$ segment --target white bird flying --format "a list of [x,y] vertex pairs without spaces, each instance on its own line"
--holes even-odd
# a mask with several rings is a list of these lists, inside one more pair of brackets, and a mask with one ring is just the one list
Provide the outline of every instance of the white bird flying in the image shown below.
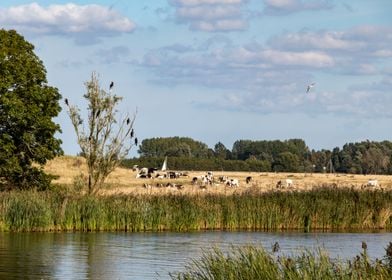
[[315,85],[315,83],[312,83],[308,85],[307,88],[306,93],[309,93],[310,89],[314,87]]

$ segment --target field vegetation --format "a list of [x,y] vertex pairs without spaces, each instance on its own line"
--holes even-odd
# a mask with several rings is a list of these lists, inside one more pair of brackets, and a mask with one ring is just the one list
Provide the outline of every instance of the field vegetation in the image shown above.
[[[347,176],[304,174],[265,174],[253,173],[255,180],[248,185],[241,179],[250,173],[237,172],[224,174],[240,178],[241,187],[233,188],[218,184],[202,188],[191,184],[191,179],[187,177],[180,179],[169,179],[185,184],[183,189],[154,187],[147,189],[142,186],[147,182],[153,184],[159,179],[136,179],[134,171],[120,168],[111,174],[105,189],[96,195],[90,195],[82,190],[86,185],[85,172],[86,168],[82,158],[70,157],[62,157],[49,162],[46,167],[46,172],[58,176],[53,189],[43,192],[31,190],[4,192],[0,192],[0,229],[4,231],[73,231],[182,231],[205,230],[261,230],[265,231],[288,230],[310,231],[315,230],[329,231],[346,230],[392,230],[392,191],[387,176],[378,176],[382,187],[374,190],[361,189],[361,185],[366,181],[366,176]],[[289,177],[294,180],[294,187],[283,190],[275,188],[276,179]],[[199,173],[190,172],[192,176]]]
[[[294,173],[216,172],[215,176],[222,175],[240,179],[240,187],[232,188],[219,183],[203,187],[191,184],[191,178],[204,172],[189,172],[189,176],[178,179],[146,179],[136,178],[136,172],[126,168],[117,168],[109,177],[105,187],[97,195],[88,195],[86,177],[87,168],[83,158],[64,156],[48,162],[44,171],[56,177],[52,189],[45,191],[27,190],[0,192],[0,230],[5,231],[180,231],[207,230],[261,230],[265,231],[288,230],[310,231],[315,230],[392,230],[392,190],[390,177],[385,175],[371,176],[378,180],[382,186],[374,189],[362,188],[370,176],[358,175],[311,174]],[[294,183],[292,187],[284,189],[276,189],[276,181],[291,177]],[[156,183],[164,185],[170,182],[183,185],[182,189],[166,187],[156,187]],[[246,185],[245,176],[253,176],[253,181]],[[146,189],[145,184],[152,186]]]
[[[287,192],[307,190],[309,191],[315,188],[324,187],[349,188],[360,190],[365,186],[370,179],[376,179],[380,186],[377,190],[392,190],[392,176],[388,175],[367,175],[351,174],[309,173],[270,172],[230,171],[214,171],[214,177],[225,176],[229,178],[238,178],[241,185],[237,188],[230,188],[219,182],[205,188],[201,188],[197,185],[192,185],[192,178],[198,176],[205,175],[207,171],[188,171],[188,176],[177,179],[146,179],[136,178],[137,172],[129,168],[117,168],[109,175],[101,194],[185,194],[225,194],[230,195],[245,192],[264,192],[277,191],[276,185],[279,180],[291,179],[294,187],[281,190]],[[80,157],[66,156],[62,156],[48,162],[45,167],[45,172],[52,175],[56,176],[57,179],[53,180],[54,184],[69,188],[79,185],[83,185],[86,180],[87,169],[84,158]],[[183,189],[179,191],[171,188],[156,188],[157,184],[165,185],[168,183],[173,183],[183,185]],[[252,181],[248,184],[245,183],[247,176],[252,176]],[[144,184],[151,185],[151,189],[143,188]]]
[[339,279],[343,280],[362,279],[392,279],[391,255],[392,243],[386,248],[386,253],[384,259],[370,260],[367,254],[367,245],[362,243],[363,252],[351,260],[347,260],[331,259],[326,252],[321,249],[315,252],[306,251],[299,255],[295,256],[284,256],[280,255],[276,248],[278,244],[274,245],[273,252],[269,252],[262,248],[252,246],[242,247],[233,247],[227,254],[218,249],[206,251],[200,259],[196,259],[187,265],[185,272],[171,274],[172,279],[192,279],[196,280],[221,279],[269,279],[273,280],[286,279],[300,280],[307,279]]

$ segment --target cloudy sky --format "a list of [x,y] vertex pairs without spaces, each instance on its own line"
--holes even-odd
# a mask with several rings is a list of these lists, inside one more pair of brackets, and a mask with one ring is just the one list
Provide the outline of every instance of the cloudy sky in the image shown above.
[[[43,1],[1,0],[0,5],[0,27],[16,30],[36,46],[36,52],[46,66],[49,83],[59,89],[62,95],[81,108],[86,107],[82,97],[85,91],[84,82],[90,79],[92,71],[98,71],[103,88],[114,80],[116,94],[124,97],[120,110],[124,113],[138,110],[135,128],[139,139],[158,137],[185,136],[204,142],[212,148],[219,141],[231,149],[234,141],[242,139],[261,140],[303,138],[311,149],[331,149],[349,142],[367,140],[392,140],[392,0],[386,0],[189,0],[107,0]],[[64,110],[56,120],[62,127],[63,148],[66,154],[75,154],[79,151],[69,118]],[[316,83],[307,94],[306,88],[309,83]]]

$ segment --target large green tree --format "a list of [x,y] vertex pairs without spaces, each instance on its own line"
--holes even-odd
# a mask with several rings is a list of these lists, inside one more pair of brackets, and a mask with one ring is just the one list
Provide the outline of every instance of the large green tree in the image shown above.
[[59,103],[61,97],[57,88],[47,85],[46,70],[42,62],[34,52],[34,46],[13,30],[8,31],[1,28],[0,33],[0,182],[9,186],[25,188],[34,187],[47,187],[50,182],[50,177],[44,173],[42,167],[47,161],[62,153],[60,145],[62,141],[55,138],[55,133],[60,132],[60,126],[51,120],[58,115],[61,110]]

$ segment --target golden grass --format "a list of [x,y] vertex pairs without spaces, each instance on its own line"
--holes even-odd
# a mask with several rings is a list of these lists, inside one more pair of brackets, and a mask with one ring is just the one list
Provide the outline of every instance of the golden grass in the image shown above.
[[[276,184],[279,180],[292,179],[294,184],[293,190],[310,190],[314,187],[323,185],[339,187],[350,187],[359,189],[368,182],[369,179],[377,179],[380,185],[384,189],[392,189],[392,175],[362,175],[346,174],[294,173],[278,173],[270,172],[266,173],[254,172],[234,172],[214,171],[215,179],[219,176],[225,176],[238,179],[240,182],[240,188],[230,188],[218,183],[203,189],[191,183],[193,177],[206,174],[206,172],[198,171],[190,171],[188,177],[182,177],[179,179],[148,179],[136,178],[136,172],[125,168],[117,168],[107,179],[105,187],[102,192],[106,194],[123,193],[148,194],[160,194],[181,192],[182,193],[209,193],[209,192],[230,194],[237,193],[252,189],[263,192],[265,191],[276,190]],[[47,173],[59,176],[60,177],[53,182],[57,184],[72,185],[76,178],[82,176],[87,176],[87,168],[84,158],[72,156],[62,156],[48,162],[44,168]],[[179,190],[175,188],[160,188],[156,187],[157,183],[165,185],[169,182],[182,185],[185,189]],[[249,184],[246,184],[245,180],[247,176],[252,176],[253,181]],[[146,183],[152,187],[147,189],[142,186]]]

